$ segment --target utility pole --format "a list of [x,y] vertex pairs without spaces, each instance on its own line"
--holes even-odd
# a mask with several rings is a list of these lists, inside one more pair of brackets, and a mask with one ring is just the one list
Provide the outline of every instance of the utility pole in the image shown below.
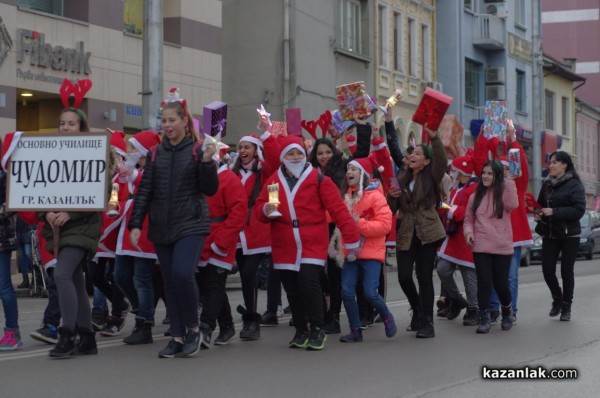
[[142,71],[142,114],[142,129],[156,129],[157,123],[156,115],[163,97],[163,23],[162,0],[144,0],[143,58]]
[[544,129],[544,111],[543,102],[545,98],[543,88],[543,58],[541,42],[542,35],[541,24],[541,0],[532,0],[532,45],[533,53],[532,76],[532,98],[533,140],[532,144],[533,148],[532,180],[533,184],[533,194],[537,197],[541,187],[542,166],[541,149],[541,133]]

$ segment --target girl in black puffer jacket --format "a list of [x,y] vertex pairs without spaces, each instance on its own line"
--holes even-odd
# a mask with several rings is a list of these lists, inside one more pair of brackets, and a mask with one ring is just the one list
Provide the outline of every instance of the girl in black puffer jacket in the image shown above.
[[[544,278],[550,290],[553,300],[552,307],[549,315],[553,317],[561,314],[560,321],[569,321],[574,288],[574,264],[579,245],[579,238],[581,231],[579,220],[584,214],[586,205],[584,188],[575,169],[570,155],[563,151],[557,151],[550,156],[549,174],[544,183],[538,197],[538,203],[543,207],[535,217],[537,222],[536,231],[543,239],[542,248],[542,266]],[[561,275],[563,282],[563,288],[562,292],[556,276],[556,266],[559,255],[561,256]]]
[[211,337],[200,334],[198,318],[198,288],[194,277],[206,235],[210,232],[209,212],[204,195],[210,196],[216,193],[218,186],[217,166],[212,157],[216,150],[215,144],[208,145],[204,151],[198,146],[194,146],[197,139],[192,120],[183,101],[178,98],[164,105],[162,111],[163,140],[155,149],[155,153],[149,152],[141,183],[137,194],[129,224],[131,244],[137,246],[143,221],[148,212],[149,216],[148,238],[154,243],[164,282],[164,287],[173,340],[159,353],[159,357],[167,358],[192,355],[198,352],[201,340]]

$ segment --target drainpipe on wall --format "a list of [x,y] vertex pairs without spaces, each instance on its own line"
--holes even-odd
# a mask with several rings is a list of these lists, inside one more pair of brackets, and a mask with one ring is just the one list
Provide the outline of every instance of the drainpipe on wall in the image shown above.
[[542,102],[545,97],[543,90],[543,57],[541,45],[541,38],[542,34],[541,27],[541,4],[540,0],[532,0],[532,25],[533,29],[532,34],[533,61],[532,66],[532,108],[533,138],[532,142],[533,156],[532,172],[533,194],[537,195],[541,188],[542,169],[541,164],[542,160],[541,151],[541,133],[544,129],[544,110]]
[[283,38],[283,99],[282,103],[284,104],[282,111],[282,114],[285,115],[285,108],[290,107],[290,104],[288,102],[290,98],[290,14],[290,0],[284,0],[284,5]]

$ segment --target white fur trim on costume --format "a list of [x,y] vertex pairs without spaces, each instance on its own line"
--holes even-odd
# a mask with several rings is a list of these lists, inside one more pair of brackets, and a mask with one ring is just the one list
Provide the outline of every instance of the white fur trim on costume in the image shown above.
[[[363,173],[369,176],[370,179],[371,177],[371,175],[365,171],[365,170],[360,164],[360,163],[355,160],[353,160],[348,163],[348,166],[352,165],[353,166],[361,170],[362,172]],[[362,178],[360,183],[362,187]]]
[[448,214],[448,219],[453,220],[453,215],[456,210],[459,207],[456,205],[454,205],[449,209]]
[[267,140],[271,135],[271,133],[267,131],[263,133],[260,137],[261,143]]
[[216,242],[212,242],[210,246],[210,247],[212,251],[220,256],[225,257],[229,254],[228,253],[221,250],[219,248],[215,243]]
[[19,141],[23,133],[23,132],[19,131],[15,131],[12,137],[12,139],[9,147],[4,155],[0,161],[3,169],[6,170],[8,161],[12,153],[16,148]]
[[129,142],[142,154],[148,154],[146,153],[150,150],[146,148],[134,137],[130,137],[132,138],[129,138]]
[[295,148],[299,150],[305,154],[306,157],[306,152],[304,148],[300,145],[296,143],[292,143],[283,148],[280,154],[280,160],[282,161],[284,158],[286,153],[290,151],[291,149]]
[[263,144],[261,140],[255,137],[249,136],[243,136],[240,140],[239,142],[249,142],[254,144],[257,146],[263,146]]
[[505,160],[501,160],[500,162],[503,166],[508,167],[509,167],[509,162]]

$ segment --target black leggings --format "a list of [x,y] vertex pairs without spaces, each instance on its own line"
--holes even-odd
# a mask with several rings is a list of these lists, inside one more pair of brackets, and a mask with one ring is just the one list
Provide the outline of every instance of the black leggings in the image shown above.
[[[420,309],[426,315],[433,315],[434,294],[433,277],[433,270],[438,247],[444,241],[442,240],[423,245],[415,232],[413,232],[413,236],[409,250],[403,251],[397,251],[398,275],[398,280],[403,291],[407,297],[412,309],[416,310]],[[418,293],[413,279],[413,263],[415,267],[419,287]]]
[[115,316],[120,318],[123,311],[128,307],[123,293],[117,285],[114,279],[113,273],[114,271],[114,258],[99,257],[95,262],[93,261],[88,264],[88,268],[93,285],[101,291],[112,304],[111,315]]
[[258,269],[266,254],[262,253],[249,255],[244,255],[241,249],[238,249],[236,253],[236,261],[239,269],[241,281],[243,297],[245,306],[248,313],[257,313],[257,298],[256,275]]
[[54,277],[57,288],[60,310],[62,317],[62,326],[72,331],[75,330],[76,325],[82,328],[91,329],[91,307],[86,288],[83,269],[90,255],[90,253],[84,249],[72,246],[66,246],[61,249],[58,255],[54,273]]
[[[552,295],[556,297],[562,297],[563,302],[572,303],[575,282],[574,277],[574,265],[579,245],[579,237],[571,237],[562,239],[552,239],[544,238],[542,242],[542,265],[543,275]],[[559,255],[561,255],[561,276],[563,283],[563,289],[562,293],[556,274],[556,267]]]
[[480,310],[486,310],[490,309],[490,300],[492,292],[492,285],[495,290],[502,306],[506,306],[510,305],[512,300],[510,290],[508,286],[508,277],[512,255],[504,255],[484,253],[474,253],[473,254],[477,279],[477,291],[478,305]]

